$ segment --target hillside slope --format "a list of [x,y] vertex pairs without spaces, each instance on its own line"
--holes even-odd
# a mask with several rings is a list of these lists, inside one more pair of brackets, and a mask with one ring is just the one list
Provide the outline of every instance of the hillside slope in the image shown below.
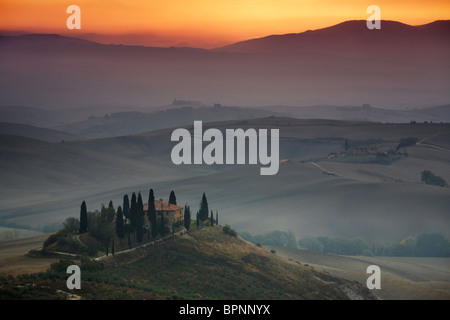
[[266,246],[266,250],[275,250],[280,256],[312,266],[323,272],[328,272],[335,276],[364,284],[368,276],[366,270],[369,265],[376,265],[380,267],[381,273],[381,290],[376,290],[376,294],[380,299],[387,300],[446,300],[450,299],[450,283],[449,258],[411,257],[380,257],[358,256],[350,256],[316,253],[300,249]]
[[[84,271],[81,290],[77,290],[78,299],[198,299],[205,300],[242,299],[274,300],[283,299],[315,299],[319,300],[340,299],[376,299],[373,294],[358,283],[340,279],[276,255],[264,249],[248,243],[239,238],[223,233],[221,227],[205,227],[199,229],[195,228],[187,234],[168,240],[164,243],[103,259],[104,269],[99,272]],[[24,276],[6,280],[0,277],[0,296],[5,298],[24,299],[60,299],[71,295],[66,287],[65,272],[58,274],[49,272],[28,276]],[[21,290],[21,286],[27,286],[30,290]]]

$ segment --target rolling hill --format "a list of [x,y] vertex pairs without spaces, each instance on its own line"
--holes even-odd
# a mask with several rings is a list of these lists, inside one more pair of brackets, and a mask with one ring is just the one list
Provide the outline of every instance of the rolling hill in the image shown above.
[[356,256],[347,256],[315,253],[300,249],[264,246],[268,250],[275,250],[280,256],[309,265],[318,270],[352,281],[357,281],[364,284],[367,279],[367,275],[366,270],[368,265],[378,265],[382,271],[381,274],[381,289],[375,291],[378,298],[385,300],[446,300],[450,299],[450,278],[448,265],[449,263],[449,258],[428,258],[406,257],[378,257]]
[[55,130],[42,128],[33,126],[14,123],[10,123],[0,122],[0,135],[9,135],[26,137],[44,141],[49,142],[57,142],[79,140],[83,139],[83,138],[64,132]]
[[22,275],[15,278],[0,277],[0,296],[4,299],[43,299],[60,300],[67,299],[100,300],[147,299],[156,300],[176,299],[199,300],[246,300],[340,300],[357,299],[372,300],[376,298],[372,292],[357,282],[344,280],[278,256],[266,250],[246,242],[239,238],[224,234],[221,227],[203,227],[157,245],[99,260],[105,267],[100,271],[83,271],[82,289],[68,293],[65,280],[68,275],[64,272],[52,272]]
[[[4,155],[0,160],[2,177],[6,183],[1,185],[0,220],[3,226],[14,225],[41,228],[47,224],[61,222],[68,216],[78,216],[80,203],[85,199],[89,210],[95,210],[112,200],[116,206],[120,205],[124,194],[141,191],[145,200],[150,188],[154,188],[157,197],[166,199],[172,189],[181,203],[195,207],[199,203],[202,193],[206,192],[212,209],[222,214],[224,223],[229,223],[239,230],[255,233],[267,230],[292,230],[298,239],[307,235],[338,235],[350,237],[362,235],[369,241],[399,241],[409,235],[428,231],[448,234],[449,189],[424,184],[420,179],[420,172],[427,169],[449,181],[449,152],[445,147],[437,148],[425,142],[440,138],[436,143],[444,146],[449,130],[449,124],[380,124],[376,123],[324,120],[308,120],[270,117],[266,118],[203,124],[205,128],[276,128],[280,128],[280,170],[276,176],[259,176],[259,165],[219,166],[186,165],[176,166],[171,162],[170,151],[175,144],[169,140],[173,129],[164,129],[136,135],[60,143],[50,143],[16,136],[1,136],[0,152]],[[351,145],[376,144],[381,151],[395,148],[401,139],[411,136],[421,139],[424,143],[399,150],[407,154],[388,165],[373,163],[331,162],[326,160],[330,153],[343,151],[345,138],[349,140]]]

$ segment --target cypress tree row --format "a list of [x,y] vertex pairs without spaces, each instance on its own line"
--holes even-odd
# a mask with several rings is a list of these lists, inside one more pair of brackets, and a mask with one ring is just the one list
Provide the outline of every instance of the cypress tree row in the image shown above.
[[88,229],[88,225],[87,210],[86,202],[84,200],[81,205],[80,214],[80,222],[79,233],[86,233]]
[[169,196],[169,204],[172,204],[177,205],[176,197],[174,191],[172,190]]

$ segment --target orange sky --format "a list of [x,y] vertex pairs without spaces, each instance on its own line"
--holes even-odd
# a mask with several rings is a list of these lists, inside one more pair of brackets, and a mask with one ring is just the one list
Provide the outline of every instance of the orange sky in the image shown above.
[[[355,19],[364,20],[368,18],[366,8],[373,3],[381,7],[381,18],[387,20],[395,20],[414,25],[423,24],[437,20],[450,18],[450,0],[379,0],[375,1],[355,0],[338,1],[334,0],[111,0],[107,1],[91,0],[0,0],[0,30],[7,31],[46,32],[77,35],[84,34],[101,34],[105,41],[115,42],[144,43],[148,45],[192,45],[202,47],[212,47],[220,44],[273,34],[297,32],[329,26],[347,20]],[[81,30],[67,30],[66,23],[68,16],[65,9],[74,3],[81,8]],[[117,37],[121,34],[126,36]]]

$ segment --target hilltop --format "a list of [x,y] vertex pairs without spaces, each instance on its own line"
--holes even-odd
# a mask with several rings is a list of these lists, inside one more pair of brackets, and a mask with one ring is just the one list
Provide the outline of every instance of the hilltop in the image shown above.
[[[221,227],[194,228],[182,236],[169,239],[161,244],[136,250],[100,260],[103,265],[102,271],[82,271],[82,289],[70,293],[66,286],[66,277],[65,268],[59,267],[60,272],[54,271],[19,276],[15,278],[7,277],[1,278],[0,294],[3,298],[24,299],[197,299],[205,300],[213,299],[256,299],[260,300],[295,299],[376,299],[371,292],[358,283],[341,279],[279,256],[275,253],[249,243],[238,237],[223,232]],[[96,270],[91,262],[89,269]]]

